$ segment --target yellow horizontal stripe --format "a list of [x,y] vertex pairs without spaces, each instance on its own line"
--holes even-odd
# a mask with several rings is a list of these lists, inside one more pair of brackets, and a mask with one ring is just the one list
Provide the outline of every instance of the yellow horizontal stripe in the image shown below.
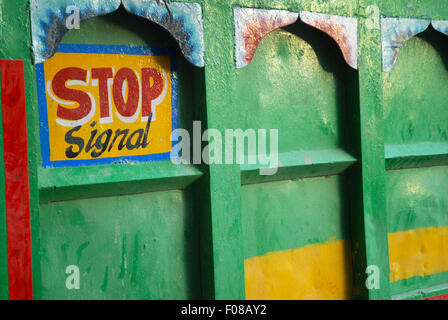
[[436,227],[424,228],[393,233],[390,233],[388,237],[389,245],[390,275],[390,281],[392,282],[418,276],[425,276],[441,272],[448,271],[448,226],[443,227]]
[[352,272],[350,254],[350,245],[348,241],[340,240],[325,243],[310,245],[298,249],[273,252],[245,260],[245,274],[246,298],[250,300],[262,299],[269,300],[286,299],[290,300],[295,299],[332,299],[337,300],[350,298],[352,294]]

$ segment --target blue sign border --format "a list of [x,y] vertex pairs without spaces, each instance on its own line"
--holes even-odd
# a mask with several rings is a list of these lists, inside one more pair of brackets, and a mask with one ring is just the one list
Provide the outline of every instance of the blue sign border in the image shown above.
[[[72,167],[133,162],[166,161],[171,159],[171,152],[157,154],[117,157],[96,159],[76,160],[50,161],[50,154],[49,133],[46,92],[44,63],[40,63],[36,65],[36,71],[38,98],[40,137],[42,160],[42,166],[46,168],[57,167]],[[169,56],[171,64],[172,110],[172,130],[179,129],[177,69],[175,54],[175,49],[167,48],[156,48],[141,46],[100,45],[70,44],[61,44],[58,49],[57,53],[84,53],[107,54],[141,55],[160,56]],[[173,148],[175,143],[173,140]]]

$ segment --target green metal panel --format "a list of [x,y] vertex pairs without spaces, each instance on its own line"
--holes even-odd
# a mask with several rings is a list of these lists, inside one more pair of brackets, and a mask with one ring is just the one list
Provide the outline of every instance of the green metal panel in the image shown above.
[[448,226],[448,215],[445,213],[448,208],[448,199],[447,195],[448,189],[448,173],[446,165],[437,167],[419,168],[404,170],[397,170],[389,171],[387,175],[387,183],[389,191],[387,195],[388,209],[391,213],[388,220],[389,228],[389,232],[395,232],[420,228],[443,226]]
[[[194,206],[194,194],[181,191],[201,176],[201,171],[193,166],[177,166],[169,162],[69,168],[39,168],[39,182],[41,197],[39,234],[41,254],[42,283],[34,290],[40,293],[38,298],[47,299],[196,299],[201,296],[201,287],[198,254],[198,222],[195,217]],[[159,47],[178,47],[166,32],[148,22],[121,11],[85,22],[80,30],[70,30],[61,43],[140,45]],[[186,62],[181,53],[177,51],[179,94],[180,126],[188,129],[194,116],[193,100],[194,84],[191,80],[196,71]],[[65,281],[68,276],[64,270],[70,265],[78,266],[81,273],[81,288],[77,290],[66,290]],[[169,189],[178,189],[177,191],[161,192]],[[85,198],[90,200],[75,200]]]
[[[411,232],[430,232],[434,228],[448,226],[448,207],[446,203],[447,193],[448,171],[446,166],[448,158],[448,115],[446,109],[448,78],[446,53],[448,44],[446,37],[429,28],[423,33],[407,42],[402,49],[398,60],[393,70],[383,76],[384,90],[385,138],[385,153],[387,168],[387,194],[388,226],[389,233],[409,232],[410,242],[414,239]],[[395,281],[390,286],[395,299],[421,298],[446,293],[448,280],[446,271],[439,272],[426,257],[431,254],[429,248],[437,244],[437,240],[433,240],[426,249],[425,242],[420,243],[420,258],[415,260],[414,269],[420,267],[426,270],[425,275],[411,275],[406,278]],[[440,256],[435,259],[445,260],[444,254],[440,251]]]
[[[391,233],[422,228],[439,227],[448,226],[448,205],[447,201],[448,197],[448,167],[444,166],[434,167],[403,170],[394,170],[387,173],[387,185],[388,191],[387,196],[389,217],[388,228]],[[397,281],[392,283],[392,294],[397,295],[423,289],[443,284],[445,285],[442,289],[446,289],[446,284],[448,282],[448,272],[441,272],[423,276],[417,276]],[[422,249],[422,255],[424,255],[426,250]],[[416,265],[422,262],[416,261]]]
[[[41,225],[42,299],[196,299],[200,297],[200,272],[198,255],[199,249],[197,220],[191,193],[179,191],[168,191],[135,195],[49,203],[41,206]],[[80,290],[67,290],[65,283],[67,276],[65,269],[72,264],[80,268]]]
[[[241,208],[240,170],[238,165],[221,165],[213,164],[208,167],[209,183],[205,201],[210,202],[205,205],[202,219],[204,227],[208,229],[202,243],[204,258],[203,264],[204,280],[204,293],[206,298],[225,299],[244,299],[244,262]],[[205,1],[203,10],[204,14],[204,25],[205,47],[209,48],[205,55],[206,65],[205,69],[206,115],[207,127],[216,129],[223,133],[225,129],[236,128],[235,124],[238,117],[234,103],[235,99],[232,94],[235,83],[234,64],[233,49],[234,43],[232,34],[234,30],[231,3],[212,1]]]
[[331,176],[258,184],[252,184],[243,186],[243,214],[245,241],[245,258],[261,256],[269,252],[298,248],[311,244],[323,243],[331,239],[338,240],[350,240],[350,235],[348,223],[349,217],[345,205],[341,200],[340,195],[343,191],[341,178],[337,176]]
[[[389,274],[389,262],[386,254],[388,250],[387,235],[387,214],[385,201],[384,142],[382,103],[381,96],[382,92],[381,77],[381,37],[380,30],[369,28],[366,19],[360,17],[358,34],[359,40],[359,125],[360,131],[358,149],[361,161],[356,169],[354,194],[355,198],[353,202],[356,209],[352,215],[352,225],[354,246],[361,248],[355,254],[354,261],[355,279],[360,298],[369,299],[390,299]],[[366,271],[369,266],[376,266],[379,271],[379,286],[371,288],[366,287]],[[367,1],[362,1],[360,5],[364,8],[371,4]]]
[[[400,53],[397,63],[392,71],[383,75],[384,88],[385,144],[389,145],[422,143],[422,151],[424,151],[424,144],[431,143],[448,143],[448,114],[446,110],[448,95],[446,88],[448,84],[448,75],[447,71],[448,59],[446,53],[448,49],[448,42],[445,36],[438,32],[429,29],[420,35],[406,42]],[[434,150],[433,145],[429,144],[426,149]]]
[[[190,66],[178,49],[180,126],[192,131],[192,120],[202,120],[203,129],[279,129],[279,158],[281,165],[276,176],[259,175],[260,164],[244,165],[176,166],[170,162],[48,169],[41,168],[35,71],[32,62],[29,0],[2,0],[1,6],[0,58],[25,60],[33,260],[34,298],[119,298],[175,298],[245,299],[245,260],[274,252],[323,243],[329,239],[350,240],[352,264],[343,271],[353,277],[354,297],[372,299],[395,299],[420,298],[446,292],[448,279],[445,272],[390,282],[388,235],[403,231],[448,226],[446,198],[447,176],[447,51],[448,39],[432,29],[406,42],[392,71],[382,73],[381,30],[369,27],[371,1],[234,0],[230,1],[198,0],[204,15],[205,69]],[[338,47],[330,37],[300,22],[272,33],[262,40],[252,63],[244,69],[235,69],[233,7],[247,7],[318,12],[358,18],[359,69],[355,72],[346,65]],[[177,43],[160,27],[121,11],[84,22],[80,30],[70,30],[62,43],[140,45],[177,47]],[[381,16],[448,20],[448,6],[439,1],[402,0],[377,2]],[[0,298],[8,298],[7,282],[3,171],[0,167],[0,274]],[[65,285],[67,264],[78,264],[81,269],[81,290],[66,290]],[[366,266],[377,265],[381,272],[379,289],[366,289]],[[0,158],[4,148],[0,140]]]
[[338,120],[344,121],[344,112],[347,111],[344,84],[344,71],[347,67],[343,61],[336,45],[329,37],[313,28],[299,22],[282,30],[276,31],[264,38],[258,48],[255,56],[250,65],[237,71],[235,98],[235,102],[241,115],[237,121],[237,127],[244,130],[249,128],[260,129],[279,129],[279,152],[307,150],[331,149],[342,145],[346,128]]
[[[348,192],[342,177],[329,175],[340,174],[356,161],[346,150],[355,149],[349,144],[351,129],[349,114],[355,106],[351,104],[350,81],[357,78],[345,63],[336,44],[325,34],[302,23],[298,23],[274,32],[263,39],[250,65],[237,71],[235,94],[240,117],[237,123],[240,129],[279,129],[279,172],[274,176],[262,176],[248,164],[242,167],[243,186],[242,193],[245,258],[261,257],[272,252],[279,252],[339,240],[350,240],[349,225],[349,208],[344,195]],[[347,278],[349,291],[353,288],[351,264],[342,268]],[[351,262],[350,248],[343,258]],[[274,284],[280,286],[284,280],[278,278]],[[281,182],[261,183],[270,180],[285,180]],[[313,176],[331,176],[324,178],[305,178]],[[295,288],[299,293],[303,288]]]

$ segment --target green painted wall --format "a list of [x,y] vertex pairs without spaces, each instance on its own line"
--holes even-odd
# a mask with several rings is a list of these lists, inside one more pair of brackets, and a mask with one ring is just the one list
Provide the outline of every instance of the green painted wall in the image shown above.
[[389,145],[422,143],[423,142],[448,142],[448,114],[446,110],[448,98],[448,74],[447,70],[448,64],[448,44],[447,37],[431,28],[420,35],[406,42],[401,51],[394,69],[383,75],[384,112],[385,122],[385,143]]
[[389,232],[395,232],[422,228],[442,226],[448,226],[448,171],[446,166],[437,166],[439,167],[417,168],[413,169],[389,171],[387,175],[387,189],[388,187],[387,199],[388,209],[390,213],[388,221],[389,228]]
[[[238,124],[239,128],[279,129],[279,153],[290,154],[295,166],[304,157],[302,170],[283,174],[283,181],[269,183],[247,184],[242,187],[242,209],[245,259],[265,255],[271,252],[302,248],[311,244],[318,244],[336,240],[350,240],[350,223],[348,197],[349,190],[341,177],[333,174],[342,174],[356,159],[336,172],[330,167],[339,152],[350,157],[348,151],[353,149],[348,138],[352,130],[348,115],[359,106],[354,105],[349,92],[350,82],[356,79],[356,72],[349,70],[336,43],[325,34],[298,21],[293,25],[271,33],[263,39],[251,63],[247,67],[237,71],[235,92],[237,107],[241,114]],[[323,168],[318,170],[311,165],[316,162],[321,164]],[[313,175],[328,176],[319,178],[305,178]],[[285,165],[286,156],[282,156],[280,162]],[[351,269],[341,268],[348,273]],[[350,262],[352,257],[345,257]],[[346,278],[353,278],[350,273]]]
[[[446,150],[448,150],[448,115],[447,111],[448,61],[447,51],[448,38],[430,28],[423,33],[407,42],[402,49],[395,68],[390,72],[383,75],[383,79],[386,155],[389,159],[389,169],[400,169],[387,172],[387,194],[388,228],[390,233],[424,228],[448,226],[448,205],[446,201],[448,194],[448,169],[446,159]],[[416,276],[394,282],[391,287],[392,294],[406,297],[406,293],[413,292],[415,297],[422,297],[421,289],[436,287],[448,282],[448,271],[424,276]],[[442,293],[447,288],[443,286],[438,289]]]
[[[338,1],[197,0],[203,6],[206,56],[206,68],[197,69],[188,64],[178,51],[180,124],[190,130],[191,121],[201,119],[209,128],[282,128],[279,137],[280,153],[287,165],[272,182],[256,174],[258,167],[221,166],[217,165],[175,167],[169,163],[62,169],[41,169],[35,75],[32,62],[28,0],[2,0],[0,4],[0,58],[24,60],[27,96],[34,287],[35,298],[222,298],[244,299],[244,259],[271,251],[299,247],[333,238],[351,240],[354,278],[359,298],[383,299],[428,286],[436,286],[447,282],[446,273],[396,282],[390,288],[387,234],[420,226],[446,225],[447,141],[447,86],[446,52],[448,39],[431,30],[405,44],[394,70],[387,74],[382,74],[380,30],[367,28],[369,0]],[[346,66],[337,47],[329,37],[300,23],[275,32],[263,40],[252,63],[245,69],[235,70],[233,11],[234,6],[311,11],[357,17],[359,26],[359,71],[354,71]],[[121,12],[82,23],[81,31],[73,30],[64,37],[63,43],[87,43],[177,46],[161,28]],[[377,2],[381,15],[448,20],[448,7],[440,1],[406,0]],[[66,264],[79,260],[83,279],[89,279],[78,292],[64,290]],[[7,298],[5,219],[0,215],[0,298]],[[372,291],[365,288],[365,267],[378,264],[381,271],[381,289]],[[428,189],[428,195],[420,198],[406,192],[405,185],[412,180]],[[0,212],[3,205],[3,182],[0,186]],[[121,227],[119,239],[115,242],[117,220]],[[121,272],[124,259],[130,263]],[[98,258],[108,254],[108,261]],[[309,167],[309,154],[314,163]],[[432,295],[447,289],[439,288]]]
[[235,103],[241,115],[236,125],[243,129],[279,129],[279,152],[303,150],[329,149],[341,146],[345,122],[341,123],[347,102],[345,95],[344,71],[349,68],[345,64],[337,46],[327,35],[301,23],[297,23],[283,30],[275,31],[264,38],[258,48],[253,60],[247,67],[237,70]]
[[[198,230],[198,223],[191,192],[169,191],[127,196],[91,199],[52,203],[41,205],[41,239],[42,299],[198,299],[200,295],[200,280]],[[67,290],[65,268],[70,265],[77,265],[80,270],[80,290]]]
[[[419,168],[403,170],[397,170],[389,171],[387,175],[387,201],[389,216],[388,222],[389,228],[389,232],[396,232],[424,228],[448,226],[448,167],[444,166]],[[399,294],[448,283],[448,272],[441,272],[425,276],[417,276],[397,281],[393,283],[391,289],[393,294]],[[423,246],[422,254],[426,253]],[[416,260],[416,264],[423,263]],[[446,289],[445,285],[441,289]]]
[[243,221],[245,240],[245,258],[264,255],[270,252],[299,248],[312,244],[324,243],[331,239],[338,240],[350,240],[350,235],[348,223],[349,217],[344,201],[341,201],[341,193],[343,193],[342,180],[337,176],[331,176],[269,183],[245,185],[242,190],[243,204]]
[[[195,299],[201,297],[200,268],[199,264],[198,219],[194,209],[195,204],[194,193],[182,191],[161,192],[167,189],[183,189],[202,173],[197,169],[177,168],[168,161],[150,164],[132,165],[114,165],[118,167],[112,174],[109,166],[99,166],[87,168],[71,168],[43,169],[39,170],[41,193],[39,245],[41,249],[39,260],[43,281],[35,289],[35,298],[54,299]],[[178,74],[180,127],[189,129],[194,118],[198,113],[193,103],[194,91],[194,75],[201,72],[188,63],[177,48],[177,44],[168,33],[155,25],[121,11],[106,16],[86,21],[79,30],[73,30],[67,33],[61,43],[89,44],[140,45],[175,49]],[[78,265],[81,272],[81,290],[66,290],[65,281],[68,276],[64,271],[68,265]],[[170,183],[163,181],[177,176],[176,180]],[[58,184],[61,190],[51,188],[51,184]],[[99,175],[106,179],[101,184],[98,180]],[[149,191],[155,192],[135,195],[131,194]],[[86,200],[74,200],[80,198],[93,198]],[[104,199],[97,196],[109,196]],[[77,176],[78,182],[72,179]],[[124,182],[126,176],[129,183]]]

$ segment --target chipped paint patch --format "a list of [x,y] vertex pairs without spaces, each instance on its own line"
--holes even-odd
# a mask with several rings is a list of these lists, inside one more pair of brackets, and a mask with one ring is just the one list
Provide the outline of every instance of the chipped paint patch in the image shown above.
[[169,31],[178,42],[182,52],[188,61],[199,67],[204,67],[204,38],[203,34],[202,7],[196,3],[168,3],[169,12],[164,4],[160,3],[156,0],[49,0],[31,0],[31,16],[33,49],[36,64],[46,61],[54,55],[62,38],[68,30],[66,23],[68,15],[66,11],[68,6],[74,6],[79,7],[80,21],[111,13],[117,10],[122,2],[128,12],[145,18],[156,23]]
[[348,65],[355,69],[358,69],[358,26],[356,18],[331,15],[318,13],[306,12],[301,12],[300,17],[303,22],[324,32],[333,38],[339,46]]
[[383,64],[383,71],[387,72],[391,70],[397,61],[400,50],[406,41],[427,29],[430,23],[431,22],[428,20],[408,19],[400,18],[382,18],[381,21],[382,54]]
[[202,10],[201,6],[197,3],[182,3],[172,2],[168,4],[169,12],[163,4],[159,4],[154,0],[122,0],[123,4],[127,11],[151,21],[161,26],[172,34],[178,43],[183,54],[189,62],[198,67],[204,67],[204,36]]
[[32,38],[34,55],[36,64],[46,61],[54,55],[63,37],[68,30],[66,23],[68,15],[66,12],[68,6],[74,6],[79,7],[80,21],[84,21],[95,17],[108,14],[117,10],[120,6],[121,0],[115,0],[105,1],[97,0],[93,1],[85,0],[31,0],[31,16]]
[[298,18],[298,13],[280,10],[272,10],[245,8],[235,8],[234,11],[236,63],[237,68],[242,68],[248,65],[251,61],[261,40],[267,35],[273,31],[282,27],[295,23]]
[[446,35],[448,35],[448,21],[442,20],[433,20],[432,23],[433,28],[438,31]]

